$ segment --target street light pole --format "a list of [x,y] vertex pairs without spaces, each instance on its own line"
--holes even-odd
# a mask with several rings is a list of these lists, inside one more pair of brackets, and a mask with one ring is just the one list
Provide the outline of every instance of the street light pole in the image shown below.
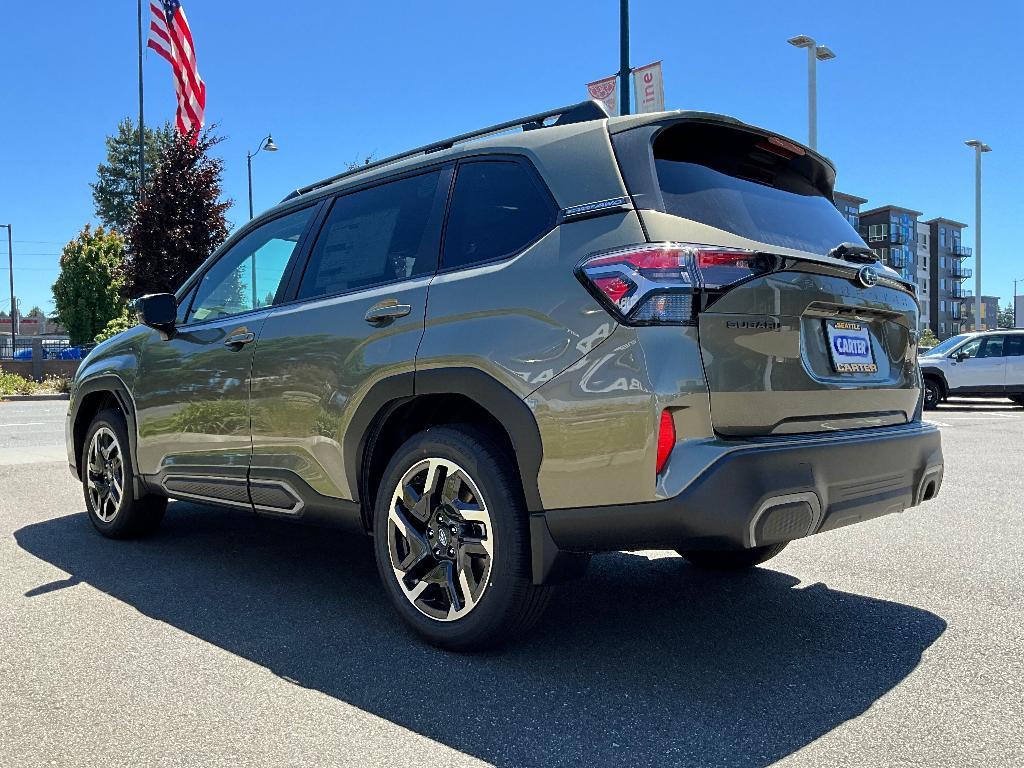
[[16,346],[16,309],[14,287],[13,260],[13,250],[12,227],[10,224],[2,224],[0,227],[6,227],[8,235],[9,269],[10,277],[11,316],[11,339],[12,345],[11,350],[13,359]]
[[974,331],[982,331],[981,318],[982,310],[981,267],[981,246],[982,212],[981,208],[982,154],[991,151],[991,147],[977,139],[964,141],[966,145],[972,147],[975,151],[975,248],[974,252],[975,262],[975,290],[974,313]]
[[620,115],[629,115],[631,111],[630,80],[631,72],[629,62],[630,57],[629,48],[629,0],[620,0],[620,68],[619,72],[621,97],[619,101]]
[[275,152],[278,148],[274,142],[271,135],[269,133],[260,143],[256,151],[247,153],[248,191],[249,219],[251,220],[254,214],[253,207],[252,166],[252,158],[256,156],[261,150],[265,150],[269,152]]
[[816,61],[824,61],[836,58],[835,53],[825,45],[820,45],[811,37],[804,35],[799,35],[788,40],[792,46],[807,49],[808,71],[808,145],[813,149],[817,149],[817,113],[816,82]]

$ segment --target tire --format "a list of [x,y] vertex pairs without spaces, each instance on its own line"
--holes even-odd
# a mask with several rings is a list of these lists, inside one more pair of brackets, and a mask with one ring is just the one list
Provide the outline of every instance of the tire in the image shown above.
[[924,401],[923,406],[925,410],[933,410],[942,402],[944,396],[941,384],[936,380],[932,378],[925,378],[923,383],[924,395]]
[[108,538],[119,539],[149,535],[158,528],[166,510],[167,498],[149,495],[135,498],[134,468],[125,419],[119,410],[108,409],[99,413],[92,421],[82,447],[82,483],[88,517],[97,531]]
[[740,571],[749,569],[761,564],[776,556],[787,546],[788,541],[776,544],[737,550],[709,550],[679,551],[680,555],[693,565],[704,570],[723,571]]
[[[415,435],[400,447],[383,473],[374,512],[374,547],[378,570],[389,599],[405,624],[429,643],[456,652],[496,647],[525,632],[539,619],[550,597],[550,588],[534,586],[531,579],[528,515],[512,460],[487,433],[470,425],[431,428]],[[431,478],[433,493],[426,487]]]

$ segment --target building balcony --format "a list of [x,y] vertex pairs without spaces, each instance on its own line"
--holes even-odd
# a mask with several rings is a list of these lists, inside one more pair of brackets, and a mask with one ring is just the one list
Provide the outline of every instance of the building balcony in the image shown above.
[[972,248],[954,243],[950,248],[951,254],[958,258],[966,258],[972,256]]
[[971,278],[973,275],[973,269],[964,267],[958,262],[954,262],[950,269],[950,276],[955,279],[960,280]]
[[889,242],[896,244],[904,244],[908,242],[908,238],[898,228],[890,228],[888,235]]
[[972,291],[964,288],[961,285],[957,284],[951,287],[948,292],[949,296],[955,299],[964,299],[972,295]]

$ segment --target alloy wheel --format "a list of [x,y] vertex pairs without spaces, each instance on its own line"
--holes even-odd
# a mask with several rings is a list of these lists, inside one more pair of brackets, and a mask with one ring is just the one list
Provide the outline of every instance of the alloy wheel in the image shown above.
[[439,458],[428,458],[417,462],[403,475],[392,496],[389,509],[387,531],[389,555],[394,575],[404,596],[423,615],[439,621],[451,621],[463,618],[477,605],[487,588],[494,557],[492,523],[485,501],[476,484],[466,471],[453,462]]
[[114,432],[106,426],[100,426],[93,435],[87,456],[87,491],[93,512],[100,521],[106,523],[112,522],[122,507],[124,496],[124,464],[120,445]]
[[939,399],[939,390],[937,385],[930,381],[926,381],[924,387],[924,405],[930,408],[937,406]]

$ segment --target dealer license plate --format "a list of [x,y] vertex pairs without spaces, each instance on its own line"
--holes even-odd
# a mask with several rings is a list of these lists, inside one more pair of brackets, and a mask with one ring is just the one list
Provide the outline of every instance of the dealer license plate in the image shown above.
[[831,361],[834,369],[840,373],[876,373],[878,369],[874,360],[869,330],[862,322],[828,319],[825,324]]

